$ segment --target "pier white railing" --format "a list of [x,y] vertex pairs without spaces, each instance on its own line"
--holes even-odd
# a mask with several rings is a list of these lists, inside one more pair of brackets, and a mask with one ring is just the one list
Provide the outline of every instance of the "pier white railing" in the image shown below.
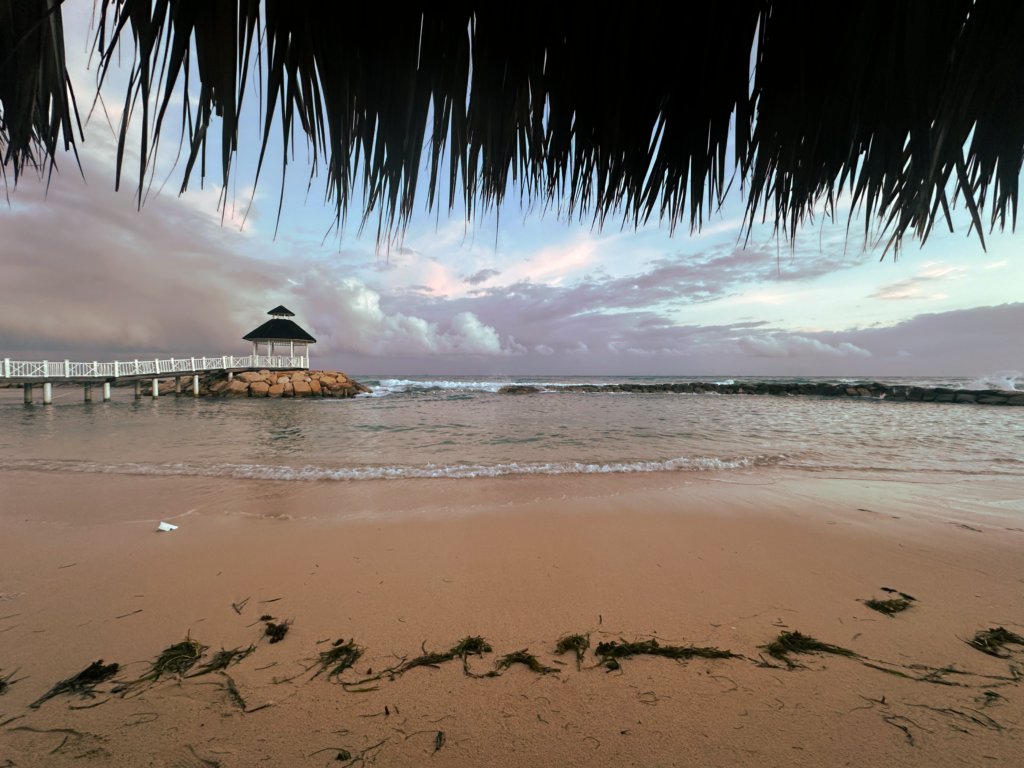
[[224,356],[220,357],[202,357],[104,362],[40,361],[19,361],[3,358],[2,379],[25,379],[29,378],[50,379],[112,379],[127,377],[192,374],[214,371],[242,369],[274,369],[303,370],[309,368],[309,358],[305,356]]

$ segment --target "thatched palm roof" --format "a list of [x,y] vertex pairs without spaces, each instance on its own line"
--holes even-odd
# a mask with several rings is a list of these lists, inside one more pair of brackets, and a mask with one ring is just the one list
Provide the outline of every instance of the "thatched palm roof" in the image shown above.
[[[454,3],[422,6],[340,3],[329,0],[98,0],[101,74],[123,57],[132,67],[124,117],[142,121],[140,188],[166,118],[180,121],[190,147],[183,190],[199,161],[205,175],[205,144],[213,113],[221,117],[220,179],[225,188],[238,140],[237,119],[252,64],[256,64],[262,125],[261,166],[275,116],[286,148],[301,129],[314,149],[314,174],[322,164],[340,218],[354,204],[380,217],[378,235],[401,230],[412,212],[418,177],[426,153],[430,206],[463,200],[468,214],[500,203],[511,188],[530,205],[553,206],[569,218],[621,214],[631,226],[656,218],[697,228],[738,174],[747,187],[748,224],[763,216],[790,235],[818,201],[831,208],[844,188],[864,214],[865,228],[876,220],[897,246],[908,230],[924,239],[938,217],[953,227],[947,208],[962,194],[977,232],[1015,222],[1024,130],[1024,4],[1012,0],[862,0],[853,4],[752,0],[673,6],[673,17],[660,5],[629,3],[608,14],[583,12],[569,4]],[[0,152],[17,175],[71,141],[73,106],[64,72],[58,0],[0,0]],[[187,102],[180,117],[167,112],[172,89],[196,77],[202,85],[198,106]],[[119,181],[126,131],[122,123],[117,172]],[[751,49],[757,50],[755,76],[750,78]]]

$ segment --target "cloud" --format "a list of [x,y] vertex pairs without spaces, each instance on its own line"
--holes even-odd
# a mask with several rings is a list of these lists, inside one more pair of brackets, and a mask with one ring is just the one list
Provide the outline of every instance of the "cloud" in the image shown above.
[[[78,178],[55,178],[44,201],[44,185],[22,182],[12,196],[12,213],[1,218],[0,282],[5,286],[5,299],[0,305],[0,334],[7,350],[50,354],[57,352],[85,359],[110,353],[133,356],[223,354],[247,351],[241,337],[264,320],[266,309],[281,303],[294,308],[300,322],[318,339],[317,353],[354,353],[365,356],[446,357],[502,357],[525,354],[527,349],[465,309],[449,311],[443,319],[427,320],[409,313],[382,310],[379,293],[351,274],[353,268],[345,263],[289,259],[280,264],[235,253],[234,248],[245,241],[236,231],[219,227],[210,217],[171,197],[153,200],[139,213],[132,207],[130,195],[118,195],[103,185],[87,188]],[[410,292],[420,297],[426,286],[412,286]]]
[[587,344],[581,341],[578,341],[576,346],[566,349],[565,353],[568,355],[579,355],[588,354],[590,350]]
[[554,349],[546,345],[542,344],[534,347],[535,351],[540,354],[545,356],[549,356],[554,354]]
[[939,265],[933,265],[914,276],[881,286],[867,297],[885,300],[935,300],[947,298],[946,294],[939,293],[933,294],[922,293],[927,287],[936,283],[955,276],[962,269],[958,267]]
[[481,284],[501,274],[499,270],[491,269],[482,269],[474,274],[464,277],[463,281],[468,284],[476,286]]
[[848,343],[842,342],[834,346],[804,336],[775,334],[777,335],[757,337],[746,335],[737,340],[737,345],[742,354],[752,357],[768,357],[785,358],[821,355],[833,357],[872,357],[871,352]]

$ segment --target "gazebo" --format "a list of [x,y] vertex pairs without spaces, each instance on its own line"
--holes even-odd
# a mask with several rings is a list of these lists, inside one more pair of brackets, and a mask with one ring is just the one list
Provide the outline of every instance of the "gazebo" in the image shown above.
[[268,312],[272,319],[266,322],[242,338],[253,343],[253,356],[258,358],[260,351],[260,345],[266,345],[266,355],[275,356],[275,348],[287,347],[289,357],[296,357],[296,346],[301,346],[306,360],[306,368],[309,364],[309,345],[316,343],[316,339],[291,319],[296,315],[282,305],[280,305]]

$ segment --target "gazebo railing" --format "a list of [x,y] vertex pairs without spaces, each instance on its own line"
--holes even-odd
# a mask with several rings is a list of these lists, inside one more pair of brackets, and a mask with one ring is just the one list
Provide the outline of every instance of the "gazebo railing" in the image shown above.
[[188,374],[225,370],[250,369],[285,369],[292,370],[309,368],[309,356],[244,356],[200,357],[104,362],[40,361],[21,361],[3,358],[2,378],[77,379],[106,379],[110,378]]

